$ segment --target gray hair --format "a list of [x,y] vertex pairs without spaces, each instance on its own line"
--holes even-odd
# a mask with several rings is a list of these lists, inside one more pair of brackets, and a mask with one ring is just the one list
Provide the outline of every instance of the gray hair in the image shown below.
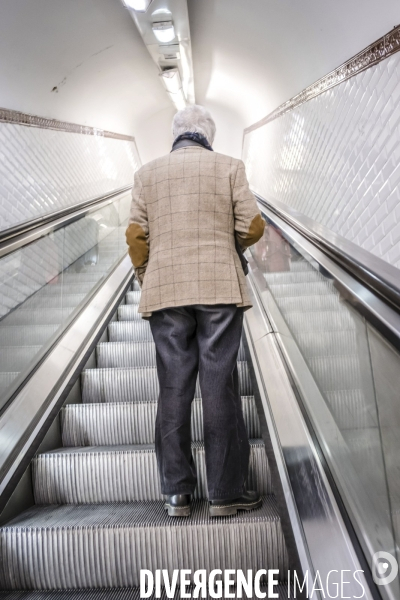
[[210,145],[212,145],[215,137],[216,129],[216,125],[209,112],[203,107],[195,104],[193,105],[189,105],[184,109],[177,112],[174,117],[172,125],[172,133],[175,140],[180,135],[187,132],[196,132],[205,136]]

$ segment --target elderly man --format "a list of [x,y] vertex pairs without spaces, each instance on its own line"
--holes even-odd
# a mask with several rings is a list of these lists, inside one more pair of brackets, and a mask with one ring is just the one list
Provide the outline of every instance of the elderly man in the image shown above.
[[258,241],[263,234],[265,223],[258,210],[254,196],[250,191],[242,161],[213,152],[212,145],[216,131],[215,124],[207,110],[195,104],[176,113],[173,123],[174,142],[171,153],[144,165],[135,175],[129,226],[126,233],[130,256],[142,289],[139,312],[149,320],[155,343],[160,393],[156,423],[156,450],[162,492],[166,498],[165,508],[171,516],[188,516],[190,512],[190,498],[196,486],[196,472],[191,450],[191,404],[195,394],[196,379],[198,375],[202,397],[207,480],[211,516],[236,514],[238,509],[251,510],[262,506],[258,492],[246,490],[249,455],[249,445],[242,412],[238,383],[237,357],[242,333],[243,311],[251,306],[247,292],[244,271],[235,243],[243,250]]

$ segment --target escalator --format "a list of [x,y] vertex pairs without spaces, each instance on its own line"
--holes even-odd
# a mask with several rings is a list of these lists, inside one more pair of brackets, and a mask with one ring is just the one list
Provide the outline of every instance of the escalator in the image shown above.
[[[226,570],[241,571],[251,583],[258,572],[261,593],[269,597],[327,597],[327,573],[332,585],[342,584],[342,597],[398,598],[398,578],[383,587],[377,584],[371,557],[380,550],[397,555],[395,489],[387,483],[396,477],[397,463],[391,446],[390,464],[382,437],[392,440],[394,432],[384,428],[379,403],[379,366],[374,365],[374,342],[384,344],[388,365],[396,364],[397,350],[393,343],[397,312],[387,305],[381,330],[376,329],[379,301],[375,301],[373,325],[368,321],[368,304],[374,293],[341,267],[263,203],[259,204],[269,225],[265,237],[250,252],[249,286],[254,308],[247,312],[238,363],[243,412],[251,448],[248,487],[263,494],[263,508],[231,517],[209,518],[203,441],[201,391],[198,384],[192,406],[192,451],[199,479],[190,518],[168,517],[161,495],[154,449],[154,430],[158,393],[154,343],[148,323],[137,312],[140,294],[123,243],[128,203],[124,195],[86,211],[75,223],[61,226],[50,235],[63,235],[66,247],[71,246],[70,226],[85,232],[86,246],[65,260],[58,250],[43,286],[16,299],[0,321],[0,382],[2,393],[0,420],[0,553],[0,598],[139,598],[141,571],[167,570],[169,580],[176,569],[187,570],[191,593],[198,587],[199,597],[222,597],[203,587],[199,570],[214,574],[217,585]],[[151,597],[182,597],[178,580],[175,593],[168,596],[162,581]],[[293,591],[293,573],[299,581],[307,580],[307,589]],[[43,243],[47,235],[19,250],[34,256],[34,244]],[[351,581],[343,588],[342,570],[349,570]],[[358,305],[351,298],[351,284],[362,299]],[[239,597],[234,582],[227,597]],[[262,597],[252,585],[247,597]],[[391,335],[384,335],[391,322]]]

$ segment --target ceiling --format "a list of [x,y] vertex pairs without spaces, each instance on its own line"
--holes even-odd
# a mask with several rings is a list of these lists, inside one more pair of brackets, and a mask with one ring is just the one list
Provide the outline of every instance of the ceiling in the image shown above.
[[[152,60],[132,19],[119,0],[1,0],[0,37],[0,106],[40,115],[135,135],[143,162],[168,151],[171,140],[170,125],[174,109],[159,80],[157,67]],[[196,101],[211,109],[217,124],[216,150],[240,157],[243,128],[263,117],[283,102],[400,23],[399,0],[229,0],[188,0],[194,66]]]

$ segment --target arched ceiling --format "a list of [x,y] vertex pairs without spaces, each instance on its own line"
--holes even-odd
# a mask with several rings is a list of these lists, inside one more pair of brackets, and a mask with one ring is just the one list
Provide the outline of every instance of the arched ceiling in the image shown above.
[[[47,117],[79,123],[136,136],[143,162],[168,151],[171,140],[170,125],[174,109],[159,80],[158,72],[129,13],[119,0],[2,0],[0,11],[0,106]],[[217,123],[218,131],[215,147],[220,151],[240,156],[243,128],[263,117],[283,102],[388,31],[400,21],[399,0],[229,0],[188,0],[194,64],[196,100],[211,110]]]
[[396,0],[303,0],[188,0],[194,61],[196,101],[206,106],[214,114],[218,128],[215,147],[219,151],[240,156],[243,129],[264,117],[278,106],[348,59],[400,23],[400,3]]

